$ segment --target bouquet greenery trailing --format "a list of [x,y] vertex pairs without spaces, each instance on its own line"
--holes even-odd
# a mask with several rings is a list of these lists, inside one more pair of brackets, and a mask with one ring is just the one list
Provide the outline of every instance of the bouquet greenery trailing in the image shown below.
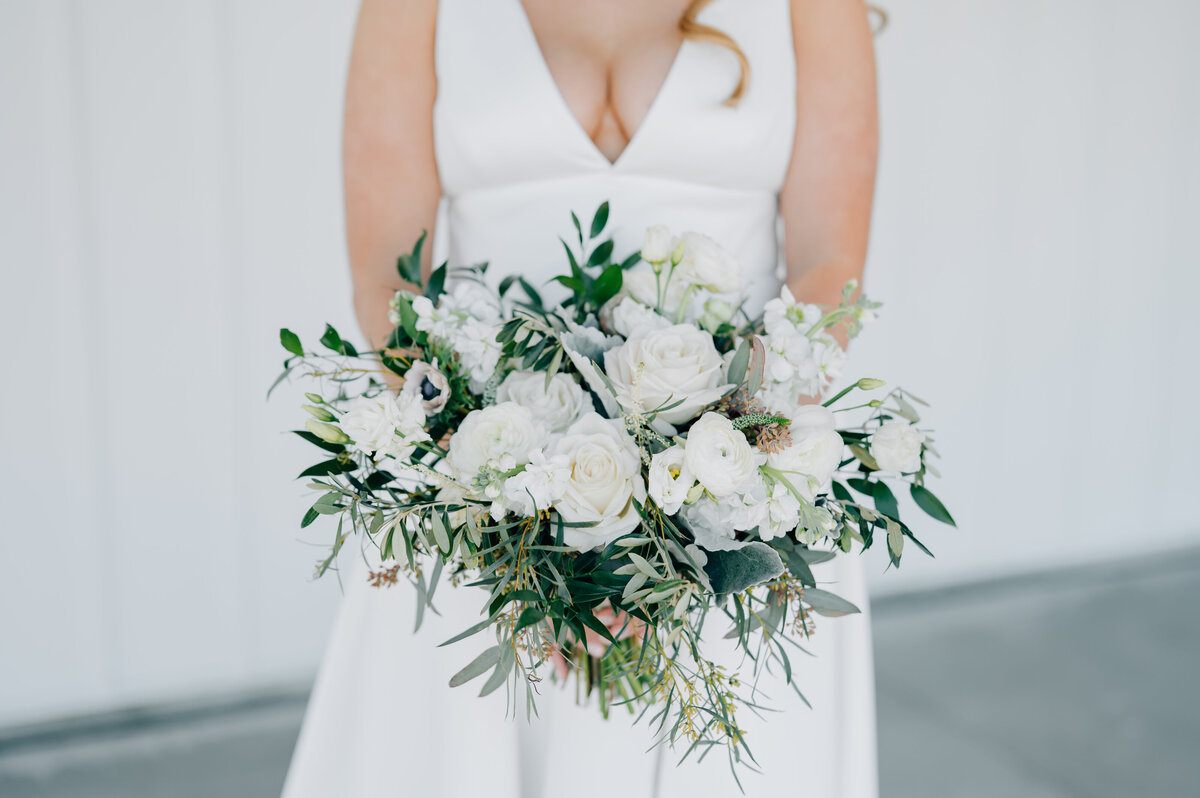
[[[614,261],[606,203],[585,227],[573,213],[577,247],[564,243],[569,269],[547,289],[517,276],[489,289],[485,266],[421,274],[422,239],[398,261],[399,276],[415,289],[397,291],[389,309],[394,331],[383,349],[361,353],[330,326],[312,350],[288,329],[280,332],[288,357],[279,382],[296,373],[320,382],[303,407],[311,417],[297,434],[324,451],[324,458],[301,474],[318,494],[301,526],[327,515],[337,520],[333,546],[316,570],[325,574],[352,535],[376,551],[370,580],[378,586],[408,580],[418,593],[418,626],[441,581],[482,590],[480,620],[444,644],[487,638],[449,684],[483,678],[482,695],[506,688],[512,705],[536,712],[537,683],[548,677],[575,683],[606,715],[618,706],[649,721],[658,742],[685,749],[682,758],[720,747],[734,764],[754,764],[737,712],[759,709],[752,683],[710,660],[702,630],[717,621],[738,646],[754,675],[776,667],[791,684],[791,659],[812,629],[812,613],[833,617],[858,612],[851,603],[817,586],[812,567],[883,540],[895,566],[908,541],[927,552],[900,517],[894,486],[905,485],[918,507],[941,522],[954,520],[925,484],[934,452],[914,406],[923,402],[901,389],[863,402],[850,397],[883,388],[881,380],[861,379],[821,404],[799,404],[801,396],[817,397],[839,376],[845,352],[831,332],[840,327],[852,338],[878,307],[847,285],[837,308],[798,303],[786,288],[754,319],[743,311],[741,268],[731,255],[704,235],[650,228],[640,253]],[[857,409],[860,423],[839,426],[835,413]],[[541,294],[565,295],[551,306]]]

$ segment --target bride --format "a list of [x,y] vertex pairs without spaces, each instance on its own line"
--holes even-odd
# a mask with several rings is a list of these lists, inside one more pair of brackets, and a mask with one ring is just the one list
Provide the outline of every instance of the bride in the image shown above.
[[[633,252],[649,224],[705,232],[736,254],[744,267],[752,316],[784,281],[804,301],[837,304],[843,283],[861,275],[867,242],[876,162],[877,122],[872,41],[867,7],[855,0],[363,0],[354,44],[346,102],[344,157],[348,236],[358,318],[367,339],[379,346],[390,331],[387,302],[397,287],[395,261],[425,229],[435,231],[433,258],[455,266],[490,261],[489,279],[518,273],[538,287],[561,269],[564,256],[554,231],[570,239],[572,209],[584,217],[608,199],[617,252]],[[738,794],[722,754],[675,766],[681,751],[655,748],[648,729],[617,713],[604,722],[596,708],[577,705],[575,691],[544,683],[535,720],[507,714],[502,691],[480,700],[468,686],[452,690],[446,682],[474,653],[463,646],[436,647],[477,619],[485,593],[465,588],[440,592],[438,610],[413,636],[413,591],[370,587],[362,572],[352,573],[284,788],[285,797],[538,798],[562,792],[573,797],[705,798]],[[794,660],[794,677],[811,710],[776,675],[766,686],[771,706],[784,711],[743,721],[762,772],[741,775],[747,795],[871,798],[877,794],[873,680],[868,617],[863,615],[822,623],[807,646],[814,656]],[[817,569],[817,577],[866,610],[861,563],[840,556]]]

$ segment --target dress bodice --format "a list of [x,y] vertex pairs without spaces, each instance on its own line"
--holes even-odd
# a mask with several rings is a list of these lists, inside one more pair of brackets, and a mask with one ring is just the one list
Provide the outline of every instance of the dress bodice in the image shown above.
[[621,156],[612,163],[600,152],[571,113],[548,68],[520,0],[440,0],[436,36],[437,96],[434,109],[435,148],[444,199],[435,241],[435,258],[460,266],[489,261],[492,279],[519,272],[536,285],[567,268],[559,238],[573,240],[570,210],[586,219],[603,200],[612,203],[610,229],[619,256],[638,249],[646,226],[662,223],[679,232],[694,230],[706,233],[740,257],[753,307],[757,308],[778,289],[778,195],[790,161],[795,125],[795,65],[788,0],[717,0],[704,10],[699,19],[733,36],[751,63],[747,93],[735,108],[723,104],[739,77],[737,57],[720,45],[687,40],[683,43],[654,102]]

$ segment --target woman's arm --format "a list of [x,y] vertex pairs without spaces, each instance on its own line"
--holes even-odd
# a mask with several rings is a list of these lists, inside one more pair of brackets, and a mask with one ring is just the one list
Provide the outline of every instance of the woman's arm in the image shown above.
[[[394,291],[402,286],[395,269],[398,256],[410,250],[423,229],[432,233],[441,191],[435,163],[432,116],[436,87],[434,64],[434,36],[437,0],[363,0],[360,8],[349,69],[344,119],[343,166],[347,234],[356,312],[361,329],[372,346],[382,346],[392,329],[387,319],[388,302]],[[425,267],[428,271],[430,246],[424,247]]]
[[797,66],[797,122],[792,159],[780,199],[784,227],[788,285],[800,300],[836,306],[847,279],[861,278],[867,249],[877,161],[878,121],[873,35],[864,3],[859,0],[791,0]]

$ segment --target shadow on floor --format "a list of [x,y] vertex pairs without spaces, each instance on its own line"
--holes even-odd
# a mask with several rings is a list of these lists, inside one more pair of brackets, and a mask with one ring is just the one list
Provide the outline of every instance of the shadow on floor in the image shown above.
[[[1136,562],[1018,578],[930,593],[884,599],[874,604],[882,797],[887,798],[1173,798],[1200,795],[1200,691],[1193,686],[1200,665],[1200,635],[1193,608],[1200,602],[1200,549]],[[0,736],[0,796],[7,798],[207,798],[212,796],[277,797],[303,711],[303,696],[284,694],[196,707],[153,709]]]

